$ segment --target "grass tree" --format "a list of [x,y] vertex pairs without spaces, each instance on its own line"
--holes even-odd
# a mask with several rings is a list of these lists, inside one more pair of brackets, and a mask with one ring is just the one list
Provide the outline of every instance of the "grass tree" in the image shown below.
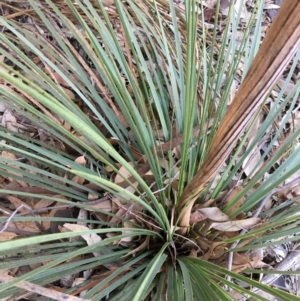
[[[291,78],[299,66],[300,1],[285,0],[278,15],[261,45],[263,1],[256,1],[247,17],[242,19],[243,6],[231,1],[226,17],[220,13],[220,0],[214,9],[214,26],[209,27],[205,8],[201,1],[189,0],[182,5],[160,0],[114,1],[89,0],[57,2],[28,0],[18,6],[2,3],[4,10],[11,13],[0,17],[1,31],[0,101],[3,109],[0,147],[1,197],[14,206],[12,211],[1,210],[2,233],[12,233],[16,236],[1,243],[0,297],[4,300],[11,296],[20,298],[30,291],[57,300],[200,300],[241,300],[252,297],[256,300],[268,300],[267,294],[286,300],[300,300],[296,296],[273,288],[260,281],[260,275],[285,273],[268,269],[261,252],[266,248],[283,242],[298,240],[299,198],[295,187],[299,180],[300,154],[298,143],[300,128],[297,124],[300,84],[290,85]],[[23,231],[19,226],[30,222],[36,226],[37,232]],[[61,285],[63,289],[57,291],[57,281],[71,278],[73,285]],[[30,266],[26,273],[14,274],[25,266]],[[269,205],[273,196],[278,204]]]

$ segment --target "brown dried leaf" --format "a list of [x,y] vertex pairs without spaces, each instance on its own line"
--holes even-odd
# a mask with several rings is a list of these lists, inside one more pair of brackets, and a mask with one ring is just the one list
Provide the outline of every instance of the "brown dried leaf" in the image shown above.
[[109,7],[113,5],[114,3],[114,1],[112,0],[101,0],[102,3],[104,7]]
[[[225,251],[223,247],[216,252],[214,256],[214,253],[215,249],[220,245],[224,243],[220,242],[215,242],[213,243],[209,242],[208,246],[208,250],[202,257],[202,259],[207,260],[211,258],[216,258],[214,259],[221,257],[224,253]],[[217,256],[219,257],[214,257]]]
[[79,156],[81,157],[77,157],[75,160],[75,163],[77,163],[83,166],[86,164],[86,160],[84,156]]
[[249,262],[250,260],[249,256],[245,255],[246,254],[233,253],[233,264],[238,265],[244,264]]
[[[120,175],[121,173],[124,177],[125,179],[129,179],[131,176],[131,174],[126,170],[124,166],[121,166],[120,170],[119,168],[119,172],[120,174],[116,174],[114,181],[114,183],[119,184],[123,182],[124,182],[124,180]],[[132,186],[126,183],[124,188],[130,192],[134,193],[137,186],[138,186],[138,182],[134,182]],[[128,201],[131,199],[129,197],[124,195],[124,199]],[[129,163],[132,165],[133,167],[133,163]],[[120,201],[119,198],[118,200]],[[115,197],[114,199],[116,199]]]
[[191,249],[189,255],[189,257],[192,257],[197,258],[198,257],[197,252],[197,250],[195,249]]
[[[68,218],[72,218],[73,216],[73,208],[63,209],[58,208],[53,208],[49,214],[49,217],[55,217]],[[59,231],[59,227],[63,225],[66,222],[62,221],[46,221],[42,223],[45,230],[49,229],[50,228],[52,233],[58,233]]]
[[217,259],[223,256],[227,250],[229,248],[227,248],[223,246],[216,246],[211,254],[212,255],[208,258],[211,259]]
[[15,238],[19,236],[15,233],[11,232],[1,232],[0,235],[0,241],[7,241]]
[[249,218],[249,219],[230,221],[229,221],[222,223],[212,223],[209,228],[210,229],[212,228],[217,230],[224,231],[237,231],[250,228],[258,224],[261,220],[260,218]]
[[[228,209],[227,215],[228,213],[228,217],[229,216],[235,213],[240,207],[244,202],[245,201],[245,197],[241,197],[229,211]],[[243,188],[241,186],[237,186],[233,188],[233,189],[228,197],[228,199],[229,201],[235,197]],[[239,219],[243,218],[245,214],[243,213],[242,213],[238,215]],[[227,201],[226,203],[228,203]]]
[[197,211],[201,214],[207,217],[208,219],[212,221],[219,222],[228,221],[229,219],[230,218],[219,209],[220,208],[214,207],[210,207],[206,208],[198,209]]
[[14,132],[18,132],[17,120],[15,116],[13,115],[9,109],[6,109],[4,112],[3,116],[2,114],[2,119],[1,124],[8,129]]
[[[123,222],[124,229],[125,228],[130,228],[134,229],[137,228],[136,221],[137,220],[132,219],[131,220]],[[132,232],[133,236],[126,237],[121,239],[121,242],[131,242],[133,240],[134,236],[134,231],[126,230],[127,231],[122,231],[122,234],[131,234]]]
[[[128,211],[129,205],[122,205],[124,206],[120,207],[113,217],[111,218],[110,223],[117,223],[117,224],[121,222],[121,220],[120,218],[123,217],[126,213]],[[119,218],[117,217],[121,217]]]
[[34,206],[34,209],[40,209],[45,208],[53,204],[54,203],[56,202],[53,200],[45,199],[41,199],[41,200],[37,202]]
[[[107,212],[112,212],[112,204],[110,200],[105,200],[95,204],[89,205],[89,207],[94,207],[92,208],[100,209]],[[92,210],[93,209],[85,208],[88,210]]]
[[75,175],[71,180],[76,183],[82,185],[84,185],[82,184],[86,181],[85,180],[83,177],[76,175]]
[[244,262],[246,263],[234,264],[232,266],[232,271],[239,273],[247,269],[261,268],[269,265],[262,261],[261,262],[261,258],[256,257],[250,260],[248,257],[248,261]]
[[260,164],[259,162],[260,161],[261,157],[260,150],[257,148],[251,151],[245,159],[242,165],[243,170],[246,175],[248,176],[250,173],[255,174],[255,170],[256,171],[262,166],[263,162],[261,160]]
[[206,0],[204,1],[203,2],[203,6],[206,7],[211,8],[209,9],[214,9],[216,5],[218,0]]
[[131,255],[136,256],[134,255],[141,251],[146,250],[144,249],[149,248],[150,236],[146,236],[146,237],[143,243],[138,247],[131,251],[127,254],[125,255],[127,256]]
[[[102,238],[98,235],[95,233],[91,233],[82,235],[81,236],[86,242],[89,246],[93,245],[102,241]],[[89,228],[85,226],[76,224],[65,223],[63,226],[67,229],[72,231],[76,231],[89,230]],[[94,256],[99,256],[102,254],[109,254],[114,251],[105,248],[101,248],[101,250],[97,251],[93,251]]]
[[23,222],[13,222],[9,223],[9,227],[15,229],[17,229],[23,231],[27,231],[33,233],[40,233],[40,231],[36,225],[34,221],[25,221]]
[[[8,159],[12,160],[12,161],[17,159],[16,156],[12,153],[6,151],[2,151],[1,156]],[[28,187],[27,183],[24,182],[19,180],[18,181],[16,180],[22,187]],[[7,165],[12,167],[15,168],[19,169],[19,167],[15,165],[11,162],[12,163],[7,163]],[[22,177],[22,175],[16,172],[12,171],[9,173],[17,176]],[[15,181],[13,177],[10,177],[8,178],[10,182],[14,182]]]
[[197,223],[203,220],[207,219],[207,217],[199,212],[197,209],[196,211],[192,212],[190,218],[190,225],[196,224]]
[[[278,79],[274,88],[275,90],[279,91],[285,86],[286,82],[286,81],[282,79]],[[294,91],[295,86],[296,85],[291,82],[289,82],[286,87],[285,91],[284,92],[285,95],[287,95],[292,92],[293,89]],[[277,88],[277,84],[278,85],[280,89]]]
[[89,192],[88,195],[88,200],[91,201],[98,199],[99,196]]
[[33,209],[31,207],[24,202],[17,198],[13,196],[7,196],[7,198],[14,206],[16,210],[18,207],[18,211],[22,213],[29,213],[29,209]]

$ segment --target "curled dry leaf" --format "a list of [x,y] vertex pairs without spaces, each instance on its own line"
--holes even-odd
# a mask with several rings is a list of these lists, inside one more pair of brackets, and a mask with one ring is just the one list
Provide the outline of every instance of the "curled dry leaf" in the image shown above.
[[258,224],[261,220],[260,218],[249,218],[249,219],[230,221],[229,221],[222,223],[212,223],[209,228],[210,229],[212,228],[217,230],[224,231],[237,231],[250,228]]

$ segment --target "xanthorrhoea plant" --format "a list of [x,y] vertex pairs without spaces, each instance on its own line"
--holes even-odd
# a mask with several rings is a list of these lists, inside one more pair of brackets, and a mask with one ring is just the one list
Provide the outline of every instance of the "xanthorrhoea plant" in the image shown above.
[[[0,36],[2,61],[0,72],[2,101],[29,125],[1,129],[1,176],[8,182],[22,183],[23,187],[4,185],[0,193],[10,200],[9,194],[21,196],[32,216],[14,215],[13,221],[65,222],[61,233],[43,234],[2,242],[0,251],[3,261],[0,292],[1,297],[21,295],[24,288],[32,292],[28,282],[40,285],[39,294],[52,297],[41,287],[65,277],[89,270],[95,271],[93,277],[86,277],[81,284],[65,290],[65,294],[81,294],[82,299],[101,300],[109,296],[109,300],[232,300],[244,294],[263,300],[267,299],[250,291],[252,286],[285,300],[299,300],[287,293],[275,290],[237,272],[258,273],[263,272],[249,267],[263,265],[262,258],[251,258],[246,251],[277,244],[279,239],[296,240],[299,206],[295,200],[264,212],[264,221],[259,218],[260,209],[257,204],[292,185],[284,182],[299,169],[298,128],[285,129],[298,106],[299,83],[287,94],[285,85],[272,102],[265,99],[286,64],[292,58],[292,65],[286,79],[287,85],[296,67],[300,52],[293,58],[299,39],[299,1],[287,1],[249,71],[259,45],[263,2],[258,0],[251,16],[247,21],[242,42],[238,47],[235,40],[240,20],[241,6],[237,11],[232,4],[221,37],[217,33],[220,0],[217,4],[214,30],[210,33],[206,27],[203,4],[186,0],[184,9],[171,2],[133,1],[109,3],[100,1],[66,2],[66,6],[48,1],[41,3],[29,0],[27,4],[32,9],[25,25],[9,18],[1,17],[0,21],[4,29]],[[42,200],[78,208],[85,218],[40,216],[32,204]],[[256,149],[265,151],[240,181],[238,177],[245,169],[244,164]],[[29,272],[13,279],[5,273],[21,266],[39,264]],[[236,98],[228,105],[236,78],[244,79]],[[248,260],[233,271],[231,259],[235,255]],[[274,52],[266,51],[276,33]],[[99,196],[99,201],[89,202],[87,195]],[[229,193],[234,182],[237,193]],[[247,283],[248,287],[238,285],[236,281]],[[74,160],[83,155],[87,161]],[[5,230],[13,231],[7,222]],[[246,218],[246,214],[254,214],[254,218]],[[239,70],[242,61],[245,70]],[[254,35],[249,35],[254,26]]]

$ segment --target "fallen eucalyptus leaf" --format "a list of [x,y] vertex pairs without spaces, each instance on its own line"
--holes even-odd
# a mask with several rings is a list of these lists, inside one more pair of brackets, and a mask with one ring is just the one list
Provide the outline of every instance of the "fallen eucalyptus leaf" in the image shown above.
[[250,219],[241,220],[229,221],[222,223],[212,223],[209,228],[210,229],[212,228],[217,230],[224,231],[237,231],[250,228],[254,226],[260,222],[262,220],[259,218],[248,218]]
[[201,214],[205,216],[212,221],[219,222],[228,221],[229,219],[230,218],[219,209],[220,208],[214,207],[210,207],[206,208],[198,209],[197,211]]

